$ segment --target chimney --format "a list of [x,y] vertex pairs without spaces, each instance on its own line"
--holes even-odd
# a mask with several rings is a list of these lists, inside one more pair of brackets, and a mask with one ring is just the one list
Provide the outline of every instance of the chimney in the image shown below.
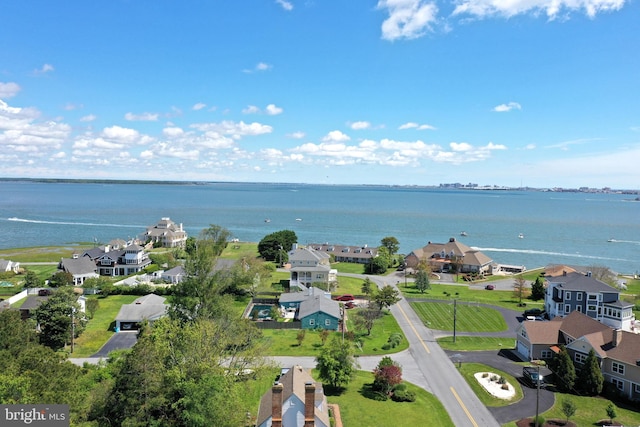
[[305,385],[305,404],[304,415],[305,419],[304,423],[304,427],[315,427],[315,393],[316,389],[315,384],[311,382],[307,382]]
[[613,347],[617,347],[620,345],[622,338],[622,329],[616,329],[613,334],[613,339],[612,343]]
[[280,383],[275,383],[272,388],[272,427],[282,427],[282,417],[283,395],[283,385]]

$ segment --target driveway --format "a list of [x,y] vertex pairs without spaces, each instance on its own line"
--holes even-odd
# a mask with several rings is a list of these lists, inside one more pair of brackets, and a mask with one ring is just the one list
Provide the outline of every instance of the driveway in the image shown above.
[[119,332],[114,334],[102,347],[99,351],[91,356],[93,358],[106,358],[111,351],[123,349],[128,349],[134,346],[137,340],[137,331],[128,331],[124,332]]

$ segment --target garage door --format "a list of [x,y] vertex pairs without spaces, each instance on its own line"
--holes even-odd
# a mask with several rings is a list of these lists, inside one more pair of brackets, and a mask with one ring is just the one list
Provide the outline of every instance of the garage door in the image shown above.
[[529,349],[525,344],[520,341],[518,341],[517,346],[517,350],[527,361],[530,358]]

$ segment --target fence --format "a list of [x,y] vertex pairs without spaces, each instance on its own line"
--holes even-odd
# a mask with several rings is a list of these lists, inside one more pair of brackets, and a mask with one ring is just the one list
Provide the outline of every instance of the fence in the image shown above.
[[266,321],[261,322],[254,322],[255,326],[259,329],[301,329],[301,321],[284,322]]

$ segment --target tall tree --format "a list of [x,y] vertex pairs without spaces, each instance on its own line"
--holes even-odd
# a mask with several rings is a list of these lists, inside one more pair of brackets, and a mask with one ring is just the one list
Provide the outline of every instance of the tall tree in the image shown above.
[[576,383],[585,394],[593,396],[600,394],[602,390],[604,381],[598,359],[593,349],[591,349],[588,354],[586,359],[578,375],[577,381]]
[[84,329],[86,322],[84,314],[80,309],[80,306],[77,301],[77,296],[71,288],[61,288],[55,292],[35,310],[35,317],[40,327],[40,342],[54,350],[58,350],[62,348],[71,341],[72,329],[74,333],[74,338],[80,335]]
[[397,239],[397,238],[390,236],[382,238],[381,241],[381,246],[386,248],[391,256],[395,255],[398,252],[399,248],[399,243]]
[[319,372],[319,379],[333,387],[346,387],[355,373],[356,365],[353,347],[349,341],[342,342],[338,336],[334,335],[328,345],[324,346],[320,353],[316,358],[317,365],[316,366]]
[[528,296],[528,287],[526,279],[520,274],[516,276],[514,281],[513,288],[513,294],[514,298],[518,299],[519,304],[522,304],[522,300]]
[[554,355],[549,364],[550,368],[557,378],[556,386],[560,392],[569,392],[573,390],[576,378],[576,372],[570,356],[565,347],[561,346],[560,351]]
[[401,299],[399,296],[399,291],[390,285],[386,285],[378,291],[373,297],[373,302],[377,304],[380,309],[387,308],[397,303]]
[[372,281],[368,278],[369,277],[365,278],[362,284],[361,289],[362,293],[367,296],[367,299],[370,300],[371,295],[374,291],[374,289]]
[[288,230],[282,230],[270,234],[264,237],[258,244],[258,251],[262,258],[268,261],[286,262],[288,259],[287,253],[292,249],[294,244],[297,243],[297,237],[294,231]]
[[535,281],[532,285],[531,290],[531,297],[534,301],[538,301],[539,300],[544,299],[545,294],[544,281],[540,276],[538,276]]
[[431,287],[429,279],[429,273],[421,269],[419,269],[416,274],[415,280],[415,284],[416,288],[421,292],[419,293],[423,293],[427,290],[431,289]]
[[59,271],[53,274],[49,280],[49,286],[57,288],[57,287],[68,286],[73,285],[73,276],[71,273],[63,271]]
[[37,288],[42,286],[43,284],[43,280],[41,280],[35,272],[31,270],[27,270],[25,276],[24,287],[27,288]]

